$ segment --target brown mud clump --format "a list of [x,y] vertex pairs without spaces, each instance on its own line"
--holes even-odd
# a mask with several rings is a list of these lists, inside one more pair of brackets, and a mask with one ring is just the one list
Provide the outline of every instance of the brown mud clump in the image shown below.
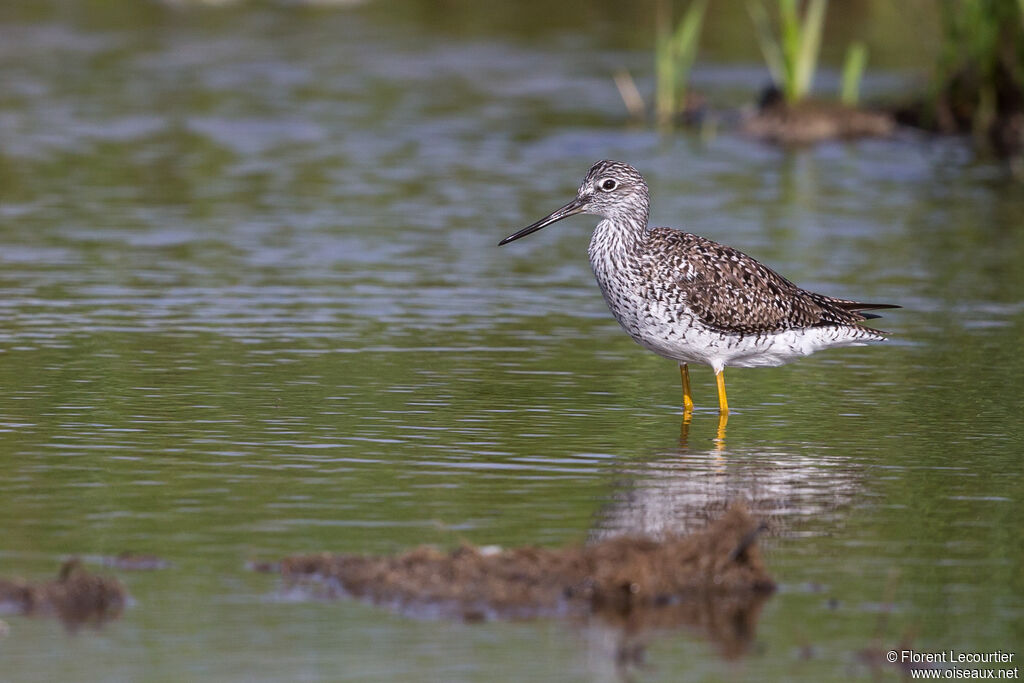
[[851,107],[838,103],[807,100],[794,104],[786,103],[780,92],[769,88],[761,97],[757,113],[745,120],[742,127],[744,133],[764,141],[787,145],[804,145],[833,140],[847,140],[870,137],[888,137],[895,131],[896,123],[893,117],[886,113]]
[[598,616],[628,630],[696,625],[721,644],[727,655],[740,653],[751,636],[762,602],[776,587],[764,567],[755,541],[763,527],[738,505],[703,530],[693,534],[657,540],[645,537],[619,536],[580,547],[553,549],[527,547],[493,551],[465,545],[449,552],[423,546],[396,556],[375,556],[319,554],[287,557],[277,565],[258,565],[265,570],[279,570],[287,582],[298,583],[313,579],[327,597],[353,597],[394,608],[414,616],[445,616],[474,621],[497,618],[521,619],[544,616]]
[[43,615],[56,614],[70,629],[88,623],[95,625],[119,617],[127,599],[127,591],[117,578],[101,576],[89,573],[78,558],[73,558],[62,564],[57,580],[41,583],[32,583],[19,579],[0,579],[0,610],[29,615]]

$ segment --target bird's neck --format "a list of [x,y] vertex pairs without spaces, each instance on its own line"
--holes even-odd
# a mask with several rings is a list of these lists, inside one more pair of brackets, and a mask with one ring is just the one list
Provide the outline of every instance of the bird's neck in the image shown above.
[[605,218],[595,228],[591,242],[591,248],[610,252],[629,251],[645,240],[648,233],[647,216],[645,212],[642,216],[638,215],[627,217],[614,216]]

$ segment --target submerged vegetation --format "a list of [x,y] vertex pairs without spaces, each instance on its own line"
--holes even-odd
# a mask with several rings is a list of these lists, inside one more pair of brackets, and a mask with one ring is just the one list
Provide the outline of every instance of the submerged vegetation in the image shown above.
[[929,93],[898,112],[901,121],[940,133],[970,134],[978,148],[1018,160],[1024,147],[1024,3],[1020,0],[943,0],[940,5],[943,45]]
[[[761,113],[773,108],[774,119],[763,126],[756,119],[743,127],[750,133],[777,142],[811,142],[826,138],[889,134],[892,123],[872,120],[863,125],[865,117],[853,116],[835,107],[815,110],[809,127],[807,116],[789,117],[789,109],[803,103],[810,92],[818,64],[828,0],[810,0],[802,10],[797,0],[779,0],[777,21],[773,22],[764,0],[748,0],[747,8],[754,24],[757,39],[772,77],[773,85],[761,98]],[[689,92],[689,80],[696,61],[701,32],[708,9],[708,0],[692,0],[678,21],[674,23],[671,2],[662,0],[657,5],[655,16],[654,72],[655,76],[654,106],[657,123],[665,127],[680,119],[689,122],[704,120],[701,99]],[[845,107],[854,107],[859,99],[860,83],[867,60],[867,47],[860,42],[850,45],[843,71],[842,102]],[[646,117],[647,108],[632,77],[624,69],[615,74],[616,85],[631,115],[638,119]],[[839,114],[837,121],[821,121]],[[787,115],[780,119],[777,114],[784,110]]]
[[658,4],[657,22],[657,35],[655,48],[656,84],[656,112],[659,123],[667,123],[686,108],[689,78],[696,59],[700,33],[707,7],[707,0],[693,0],[674,31],[670,30],[671,22],[671,4],[665,0],[661,0]]
[[[681,114],[685,114],[690,105],[689,90],[689,78],[696,60],[700,36],[709,0],[693,0],[673,29],[672,4],[667,0],[659,0],[656,7],[655,22],[655,46],[654,50],[655,82],[654,107],[658,123],[662,125],[670,124]],[[630,73],[623,68],[615,74],[615,82],[630,114],[637,119],[645,119],[647,107]]]
[[[803,144],[827,139],[890,135],[897,122],[943,134],[969,134],[978,148],[1014,160],[1018,167],[1024,145],[1024,0],[941,0],[938,6],[943,41],[930,87],[914,101],[881,111],[861,110],[861,84],[868,61],[868,46],[855,40],[846,49],[838,95],[833,101],[810,98],[825,34],[828,0],[746,0],[746,9],[773,84],[758,97],[758,114],[740,119],[745,133],[773,142]],[[706,0],[691,0],[677,21],[671,0],[658,0],[655,16],[653,113],[659,126],[708,120],[703,100],[688,89],[706,16],[713,6]],[[645,119],[649,109],[629,72],[618,70],[614,80],[632,117]]]
[[849,46],[844,64],[839,102],[813,101],[809,98],[818,64],[828,2],[824,0],[809,0],[801,10],[797,0],[778,0],[777,31],[773,26],[764,0],[748,0],[747,5],[766,64],[772,76],[772,86],[760,97],[758,113],[744,121],[743,132],[763,140],[786,144],[807,144],[824,140],[888,136],[894,129],[892,118],[887,114],[859,109],[860,85],[867,59],[867,46],[857,41]]
[[817,66],[828,0],[810,0],[801,18],[797,0],[778,0],[779,16],[779,36],[773,29],[763,0],[749,0],[747,6],[755,27],[759,45],[776,87],[780,89],[787,103],[794,104],[801,101],[809,94]]

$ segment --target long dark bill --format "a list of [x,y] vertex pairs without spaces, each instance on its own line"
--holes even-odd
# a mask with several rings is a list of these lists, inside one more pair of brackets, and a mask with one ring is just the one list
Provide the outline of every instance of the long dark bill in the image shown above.
[[503,239],[497,246],[501,246],[526,236],[556,222],[565,218],[581,213],[584,209],[583,204],[579,198],[577,198],[535,223]]

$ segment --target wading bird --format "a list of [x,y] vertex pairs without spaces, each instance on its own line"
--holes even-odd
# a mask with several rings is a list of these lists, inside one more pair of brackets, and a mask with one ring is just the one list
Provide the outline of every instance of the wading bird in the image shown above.
[[687,363],[709,364],[716,374],[720,415],[729,413],[723,373],[725,367],[777,366],[822,349],[886,340],[883,333],[859,324],[877,316],[863,311],[899,307],[888,304],[873,304],[831,297],[803,289],[738,250],[677,229],[648,227],[649,193],[646,182],[637,170],[626,163],[604,160],[594,164],[580,186],[576,198],[539,221],[501,240],[499,247],[581,212],[601,216],[590,241],[588,254],[598,285],[614,317],[634,340],[647,349],[679,363],[683,393],[684,413],[691,413],[693,406]]

